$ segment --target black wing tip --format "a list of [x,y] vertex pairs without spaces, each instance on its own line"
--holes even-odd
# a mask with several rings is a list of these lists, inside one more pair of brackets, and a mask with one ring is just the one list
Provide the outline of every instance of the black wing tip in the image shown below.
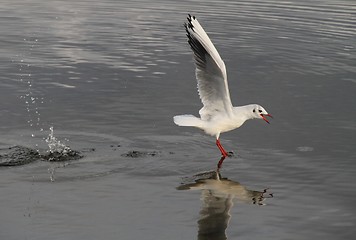
[[187,34],[188,32],[189,34],[188,29],[190,29],[194,31],[194,27],[192,23],[192,20],[195,20],[196,18],[193,14],[193,16],[190,14],[188,14],[187,21],[188,19],[188,23],[184,23],[184,26],[187,32]]
[[193,19],[194,21],[196,18],[193,14],[193,16],[190,14],[189,13],[187,18],[189,22],[190,21]]
[[207,54],[206,50],[202,45],[200,41],[196,38],[195,33],[195,27],[192,20],[196,20],[196,17],[191,15],[192,14],[188,14],[187,20],[189,21],[183,23],[186,31],[186,35],[188,39],[188,42],[194,54],[195,63],[196,67],[201,69],[205,68],[205,62],[206,54]]

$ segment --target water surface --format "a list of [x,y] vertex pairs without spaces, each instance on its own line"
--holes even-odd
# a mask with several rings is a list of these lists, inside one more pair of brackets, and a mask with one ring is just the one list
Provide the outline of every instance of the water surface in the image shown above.
[[[27,165],[0,168],[1,216],[0,239],[196,239],[346,239],[354,236],[356,220],[354,204],[356,164],[356,133],[355,92],[356,88],[355,5],[352,1],[203,1],[94,1],[70,2],[33,0],[29,1],[4,1],[0,10],[1,31],[0,54],[0,148],[18,145],[46,152],[48,147],[45,141],[53,126],[55,137],[84,155],[81,159],[62,162],[35,161]],[[225,182],[212,179],[201,180],[194,175],[215,169],[219,154],[212,138],[195,129],[176,127],[172,121],[174,115],[187,113],[198,114],[201,104],[197,94],[193,63],[183,26],[187,13],[196,15],[218,49],[227,66],[232,101],[236,105],[260,103],[275,117],[269,126],[262,121],[248,121],[241,129],[221,135],[222,144],[235,152],[235,156],[225,160],[221,175],[235,191],[225,191]],[[255,204],[253,197],[267,189],[274,197],[263,199],[263,205]],[[199,188],[180,190],[183,184],[198,184],[203,181],[214,184],[200,184]],[[126,155],[132,151],[144,153],[136,157]]]

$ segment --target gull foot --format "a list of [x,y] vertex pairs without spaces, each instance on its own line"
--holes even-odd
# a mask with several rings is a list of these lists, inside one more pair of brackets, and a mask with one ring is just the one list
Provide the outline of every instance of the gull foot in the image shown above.
[[231,151],[227,152],[222,152],[221,156],[224,157],[230,157],[234,156],[234,153]]

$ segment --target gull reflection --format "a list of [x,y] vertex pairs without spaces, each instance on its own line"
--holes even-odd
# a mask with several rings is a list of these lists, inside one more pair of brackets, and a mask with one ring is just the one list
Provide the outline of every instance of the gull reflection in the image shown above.
[[259,205],[264,205],[263,201],[267,198],[273,197],[273,193],[268,193],[266,189],[262,191],[257,191],[248,189],[239,183],[222,177],[219,171],[210,171],[208,172],[200,173],[187,180],[194,180],[194,182],[180,185],[177,189],[180,190],[201,190],[201,196],[202,206],[198,223],[198,240],[218,240],[227,239],[226,232],[231,216],[230,211],[233,205],[233,201],[236,199],[240,202]]

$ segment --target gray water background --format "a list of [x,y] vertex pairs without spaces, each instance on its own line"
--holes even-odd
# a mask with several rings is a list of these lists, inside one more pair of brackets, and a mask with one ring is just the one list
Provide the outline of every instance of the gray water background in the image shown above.
[[[187,43],[183,26],[187,13],[196,15],[218,49],[227,67],[231,97],[235,105],[258,103],[265,107],[274,117],[270,125],[256,120],[248,122],[238,130],[221,135],[222,145],[235,152],[235,157],[226,159],[221,174],[247,188],[260,191],[269,187],[275,198],[266,199],[264,207],[236,200],[228,213],[230,217],[226,232],[227,239],[352,239],[356,233],[355,189],[356,159],[356,110],[355,106],[356,80],[356,3],[352,1],[157,1],[74,1],[5,1],[0,3],[0,147],[20,145],[45,151],[47,146],[43,139],[49,134],[49,128],[53,126],[55,136],[73,149],[83,152],[84,159],[63,163],[36,162],[28,165],[0,169],[0,239],[204,239],[198,232],[203,196],[200,191],[180,191],[176,189],[186,177],[214,169],[220,156],[212,138],[195,129],[177,127],[171,120],[174,115],[187,113],[198,114],[201,104],[197,94],[192,55]],[[121,155],[133,150],[159,153],[155,156],[129,158]]]

